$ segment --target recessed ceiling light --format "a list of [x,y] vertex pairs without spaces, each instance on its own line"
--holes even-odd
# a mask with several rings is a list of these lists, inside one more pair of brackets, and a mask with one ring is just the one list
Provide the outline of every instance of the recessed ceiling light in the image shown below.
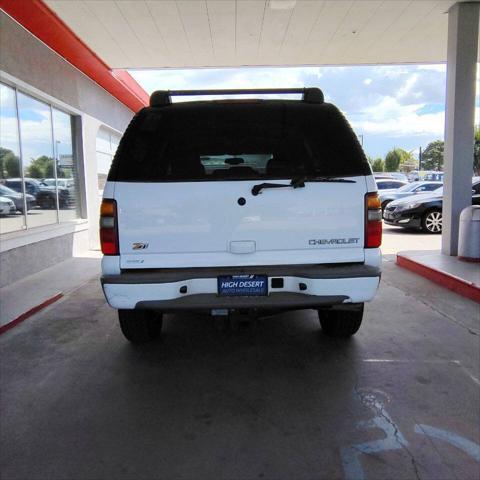
[[269,3],[269,8],[273,10],[289,10],[294,8],[296,4],[296,0],[270,0]]

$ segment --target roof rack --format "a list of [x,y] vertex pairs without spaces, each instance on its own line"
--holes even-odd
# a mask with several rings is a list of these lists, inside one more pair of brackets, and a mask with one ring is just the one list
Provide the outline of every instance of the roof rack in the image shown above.
[[150,97],[150,106],[155,107],[170,105],[172,96],[197,96],[220,95],[248,95],[281,94],[302,94],[302,101],[308,103],[313,103],[320,104],[324,102],[324,97],[323,92],[318,88],[314,87],[312,88],[275,88],[269,89],[265,88],[249,89],[226,89],[204,90],[159,90],[152,93]]

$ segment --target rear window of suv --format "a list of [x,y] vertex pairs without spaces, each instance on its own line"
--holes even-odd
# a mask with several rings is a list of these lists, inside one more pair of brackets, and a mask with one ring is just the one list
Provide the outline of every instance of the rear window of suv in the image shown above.
[[148,107],[139,112],[134,118],[123,136],[108,176],[108,181],[145,182],[241,180],[254,179],[280,179],[303,175],[312,177],[325,176],[352,176],[370,174],[370,168],[356,136],[339,110],[331,104],[310,104],[292,101],[286,101],[216,102],[179,103],[164,107]]

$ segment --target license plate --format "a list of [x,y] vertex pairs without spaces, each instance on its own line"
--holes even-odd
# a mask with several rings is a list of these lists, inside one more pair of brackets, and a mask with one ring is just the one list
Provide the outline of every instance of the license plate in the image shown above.
[[232,276],[222,276],[218,277],[218,294],[221,296],[264,296],[268,294],[268,281],[267,276],[259,275],[236,275]]

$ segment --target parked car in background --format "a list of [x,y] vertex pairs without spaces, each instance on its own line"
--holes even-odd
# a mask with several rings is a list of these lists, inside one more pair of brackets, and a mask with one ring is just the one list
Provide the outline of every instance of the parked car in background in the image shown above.
[[413,182],[406,185],[396,190],[392,191],[384,192],[380,192],[380,198],[382,209],[383,211],[391,201],[401,199],[413,195],[421,194],[430,192],[437,189],[442,186],[442,182],[431,181],[433,182]]
[[382,192],[388,191],[392,190],[393,191],[403,186],[408,185],[408,182],[398,180],[390,179],[376,179],[376,182],[378,190]]
[[[23,214],[24,208],[24,200],[23,193],[20,193],[4,185],[0,184],[0,196],[10,199],[14,203],[15,207],[15,211],[19,211]],[[36,206],[36,201],[34,195],[26,194],[27,211],[30,210]]]
[[75,186],[73,178],[57,178],[59,179],[51,178],[47,178],[43,179],[42,182],[40,182],[48,186],[53,187],[54,187],[56,183],[60,188],[74,189]]
[[[388,204],[383,214],[384,222],[388,224],[408,228],[414,228],[421,229],[428,233],[437,234],[442,233],[442,215],[443,193],[443,186],[428,194],[406,197],[406,198],[394,201]],[[472,205],[480,205],[480,177],[473,178],[472,191]]]
[[6,197],[0,196],[0,215],[5,215],[12,214],[16,212],[16,208],[14,202],[8,198]]
[[[45,209],[51,209],[56,208],[56,190],[55,185],[50,186],[37,179],[31,178],[25,178],[25,188],[27,193],[35,197],[37,205]],[[58,186],[59,207],[65,207],[71,204],[73,200],[67,187]],[[22,180],[19,178],[13,178],[5,180],[5,185],[20,193],[22,192]]]
[[432,171],[419,171],[415,170],[408,173],[408,179],[410,182],[417,181],[442,181],[443,183],[444,172]]
[[413,170],[408,173],[407,176],[409,182],[420,181],[419,173],[417,170]]
[[404,173],[400,172],[374,172],[373,174],[375,179],[393,179],[401,181],[408,182],[408,178],[407,177]]
[[424,175],[423,174],[422,180],[425,181],[439,181],[443,182],[444,174],[443,172],[429,172]]

